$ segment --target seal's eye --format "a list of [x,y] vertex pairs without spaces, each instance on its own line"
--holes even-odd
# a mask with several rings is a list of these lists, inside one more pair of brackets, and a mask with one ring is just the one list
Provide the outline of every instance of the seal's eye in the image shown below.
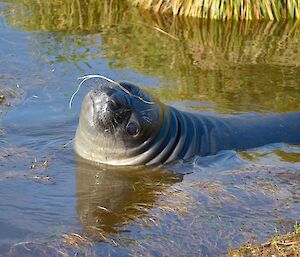
[[126,127],[127,133],[132,136],[136,136],[139,132],[139,127],[137,123],[133,121],[132,121],[128,123]]

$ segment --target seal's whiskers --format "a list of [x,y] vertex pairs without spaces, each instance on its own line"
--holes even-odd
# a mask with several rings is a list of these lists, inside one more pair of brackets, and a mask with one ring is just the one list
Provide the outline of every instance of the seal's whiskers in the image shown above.
[[114,84],[124,91],[127,94],[133,97],[138,99],[147,104],[155,104],[154,102],[145,100],[139,96],[133,94],[120,84],[118,82],[114,81],[113,80],[102,75],[95,74],[91,74],[89,75],[83,76],[78,78],[80,81],[80,79],[82,80],[78,86],[76,90],[72,95],[69,102],[69,109],[73,108],[72,107],[72,102],[74,98],[79,91],[84,82],[90,79],[95,78],[101,78],[106,80],[109,82]]

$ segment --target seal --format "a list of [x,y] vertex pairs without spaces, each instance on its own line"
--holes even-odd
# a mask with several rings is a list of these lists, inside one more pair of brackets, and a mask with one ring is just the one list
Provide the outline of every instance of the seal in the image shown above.
[[229,149],[242,150],[261,146],[273,143],[279,143],[300,144],[300,113],[270,114],[252,114],[236,116],[217,116],[179,110],[174,107],[166,105],[143,91],[136,85],[126,82],[120,82],[118,87],[113,83],[99,85],[88,93],[83,100],[81,113],[74,143],[74,150],[81,157],[90,161],[112,165],[148,165],[168,163],[178,159],[187,160],[196,155],[204,156],[214,154],[220,151]]

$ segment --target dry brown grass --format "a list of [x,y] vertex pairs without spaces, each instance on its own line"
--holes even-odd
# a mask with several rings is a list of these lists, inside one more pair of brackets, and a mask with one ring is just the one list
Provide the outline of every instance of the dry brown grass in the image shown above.
[[299,256],[300,250],[300,228],[298,224],[294,225],[294,230],[292,233],[288,233],[284,235],[278,235],[272,238],[265,243],[261,244],[246,244],[237,249],[232,249],[228,251],[228,257],[251,257],[258,256],[262,257],[273,256]]
[[300,0],[279,0],[275,1],[271,0],[196,0],[198,1],[190,0],[129,0],[134,5],[146,9],[150,9],[156,12],[171,13],[174,15],[179,15],[203,18],[227,20],[226,19],[244,20],[261,19],[279,20],[289,18],[300,19]]

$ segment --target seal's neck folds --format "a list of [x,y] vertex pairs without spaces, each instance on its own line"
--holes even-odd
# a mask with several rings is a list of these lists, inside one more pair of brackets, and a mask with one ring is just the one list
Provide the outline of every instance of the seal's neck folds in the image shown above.
[[158,125],[151,128],[150,136],[131,147],[125,142],[113,137],[108,138],[104,135],[88,124],[87,113],[88,108],[83,106],[79,124],[76,134],[74,146],[75,151],[82,157],[88,160],[113,165],[147,165],[168,163],[174,160],[179,159],[187,160],[196,155],[203,155],[215,154],[219,151],[229,149],[237,149],[241,150],[260,146],[277,142],[296,143],[300,143],[299,124],[300,117],[299,113],[266,115],[238,116],[218,117],[201,114],[179,111],[172,107],[161,104],[157,109]]

